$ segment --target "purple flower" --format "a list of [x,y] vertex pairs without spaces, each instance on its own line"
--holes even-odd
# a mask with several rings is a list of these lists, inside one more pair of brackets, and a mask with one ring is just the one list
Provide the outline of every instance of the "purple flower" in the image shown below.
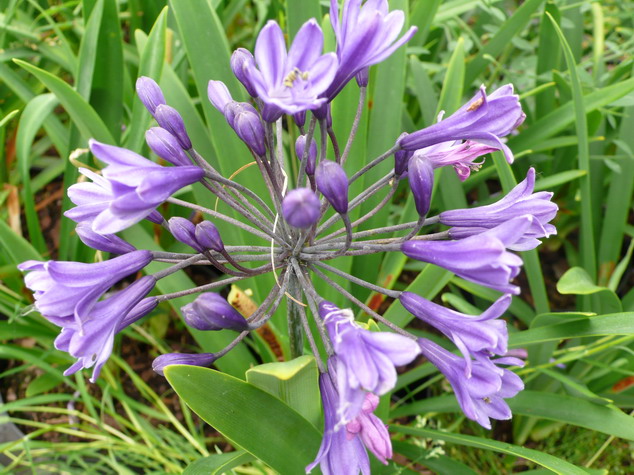
[[228,329],[238,331],[242,331],[248,329],[248,323],[244,317],[228,303],[226,299],[217,293],[209,292],[203,294],[196,298],[193,302],[182,307],[181,311],[186,324],[193,328],[204,331]]
[[205,173],[201,168],[194,166],[164,167],[152,162],[129,150],[100,143],[92,139],[89,143],[93,155],[109,165],[102,171],[103,177],[84,169],[79,169],[82,173],[92,179],[92,183],[88,182],[80,183],[71,186],[68,191],[71,201],[78,206],[65,212],[65,216],[77,222],[86,221],[92,223],[93,231],[102,234],[112,234],[122,230],[138,222],[153,212],[156,207],[167,199],[176,191],[201,179]]
[[508,248],[518,251],[533,249],[540,244],[539,238],[547,237],[556,233],[556,228],[549,223],[556,215],[558,208],[551,200],[553,193],[547,192],[533,193],[535,178],[535,171],[532,167],[528,172],[527,177],[504,197],[494,204],[468,209],[462,209],[446,211],[440,214],[440,223],[450,226],[456,226],[449,231],[451,236],[455,238],[462,238],[477,234],[521,215],[530,215],[534,218],[531,225],[524,234],[523,238]]
[[192,148],[192,144],[186,130],[184,122],[180,114],[173,107],[163,104],[157,107],[154,114],[156,120],[162,128],[171,133],[177,140],[183,150],[189,150]]
[[224,250],[224,245],[221,237],[215,225],[209,221],[203,221],[196,225],[195,234],[195,238],[200,246],[205,249],[210,249],[222,253]]
[[525,232],[531,226],[533,219],[530,215],[515,218],[484,232],[457,241],[423,241],[411,240],[403,243],[401,249],[408,257],[440,266],[467,280],[480,284],[505,293],[519,294],[520,290],[518,286],[513,285],[509,282],[518,275],[522,264],[522,258],[505,250],[522,239]]
[[195,231],[196,227],[190,220],[180,217],[173,217],[168,220],[169,229],[175,239],[191,247],[199,252],[203,252],[204,248],[199,244],[195,236]]
[[247,50],[243,48],[237,48],[232,55],[230,63],[232,71],[238,80],[243,84],[249,95],[255,98],[258,98],[257,92],[251,83],[247,70],[247,65],[251,67],[255,67],[255,60],[252,54]]
[[170,365],[186,365],[208,367],[218,358],[218,354],[213,353],[187,354],[175,353],[168,353],[155,358],[152,364],[152,369],[157,373],[164,376],[164,368]]
[[108,234],[102,235],[94,232],[90,224],[85,222],[81,222],[75,228],[76,232],[83,243],[94,249],[115,254],[125,254],[134,251],[135,247],[117,236],[113,234]]
[[346,425],[347,440],[351,440],[356,437],[360,437],[365,447],[371,451],[383,464],[387,465],[387,460],[392,458],[392,448],[391,441],[387,427],[374,413],[380,399],[375,395],[371,393],[367,393],[361,411],[357,417]]
[[488,96],[483,85],[480,90],[471,100],[448,118],[426,128],[410,134],[400,139],[398,143],[404,150],[415,150],[445,142],[460,140],[472,140],[503,151],[509,163],[513,162],[513,156],[511,150],[499,139],[508,135],[524,121],[525,117],[519,102],[519,96],[513,94],[513,86],[509,84],[501,87]]
[[514,358],[502,358],[494,361],[488,360],[488,364],[483,364],[480,360],[474,362],[470,377],[465,377],[465,370],[466,364],[463,359],[451,353],[429,340],[421,338],[419,343],[422,354],[432,362],[445,376],[453,388],[462,410],[467,417],[477,422],[487,429],[491,428],[490,418],[501,420],[511,419],[512,415],[509,407],[504,399],[513,397],[524,388],[522,381],[516,374],[506,369],[498,368],[495,363],[502,364],[517,364],[522,362]]
[[[65,371],[64,375],[73,374],[81,369],[94,367],[90,381],[94,382],[98,377],[102,367],[111,355],[115,334],[125,327],[122,323],[128,315],[133,314],[135,319],[139,319],[153,309],[156,305],[156,299],[149,299],[151,304],[145,303],[141,304],[141,311],[135,311],[137,304],[151,291],[155,284],[155,278],[146,275],[123,290],[104,300],[96,303],[81,323],[71,319],[64,323],[60,334],[55,341],[56,349],[67,352],[78,360]],[[128,324],[132,323],[132,319],[128,319]]]
[[413,153],[412,159],[416,158],[427,161],[434,169],[446,166],[452,166],[462,182],[469,177],[472,170],[479,170],[483,163],[474,161],[481,156],[498,150],[494,147],[468,140],[464,142],[445,142],[418,150]]
[[367,0],[362,6],[362,0],[345,0],[340,21],[338,0],[331,0],[330,9],[330,18],[337,42],[337,56],[339,64],[335,78],[325,94],[329,99],[334,98],[353,77],[368,67],[384,60],[410,39],[417,32],[417,27],[412,27],[398,39],[405,20],[403,11],[397,10],[388,13],[388,0]]
[[434,172],[431,164],[423,157],[414,154],[409,161],[408,168],[408,177],[410,188],[412,192],[416,208],[419,215],[423,217],[429,212],[433,188],[434,178]]
[[329,160],[325,160],[318,164],[315,175],[317,188],[324,196],[336,211],[341,214],[346,214],[348,210],[348,187],[349,183],[345,172],[339,163]]
[[157,106],[166,104],[164,96],[158,84],[151,78],[142,76],[137,79],[136,84],[136,88],[137,94],[143,104],[150,113],[154,116]]
[[61,326],[73,318],[79,326],[87,318],[100,297],[113,285],[123,278],[140,270],[152,261],[152,252],[144,250],[137,250],[104,262],[89,264],[76,262],[56,261],[43,262],[39,261],[27,261],[17,265],[21,271],[30,271],[25,278],[26,286],[34,292],[35,306],[40,313],[54,324]]
[[[308,154],[306,164],[306,173],[309,175],[314,175],[316,166],[317,150],[317,145],[314,139],[312,138],[310,146],[308,150]],[[306,135],[300,135],[297,139],[295,145],[295,149],[297,158],[301,161],[303,157],[306,145]]]
[[410,292],[403,292],[399,298],[400,301],[407,310],[418,318],[435,327],[453,341],[465,358],[467,375],[469,377],[471,370],[471,355],[475,356],[481,353],[503,355],[507,353],[508,334],[505,321],[498,318],[508,309],[511,302],[511,295],[506,295],[500,298],[479,316],[463,314],[436,304],[422,297]]
[[336,356],[336,371],[340,396],[340,416],[344,422],[349,422],[357,416],[365,399],[365,390],[381,396],[394,387],[397,376],[395,366],[408,364],[420,353],[416,342],[398,334],[387,332],[373,332],[363,329],[355,322],[352,312],[348,309],[343,310],[326,301],[322,301],[319,306],[320,316],[324,322]]
[[[344,427],[340,426],[338,421],[339,407],[339,395],[335,386],[336,377],[328,373],[322,373],[319,378],[319,382],[324,414],[324,434],[319,451],[314,461],[306,467],[306,473],[310,473],[314,467],[319,464],[321,471],[324,475],[358,475],[360,471],[364,475],[370,475],[370,466],[369,457],[359,436],[348,439],[348,434]],[[332,357],[328,364],[332,373],[333,369]]]
[[151,150],[158,156],[176,166],[191,166],[191,162],[183,150],[178,141],[170,132],[160,127],[152,127],[145,133],[146,141]]
[[274,122],[284,113],[293,114],[310,109],[316,109],[326,102],[325,98],[318,97],[327,89],[335,75],[337,66],[337,59],[334,53],[322,54],[323,46],[323,33],[315,20],[311,19],[300,28],[289,51],[287,51],[282,30],[276,22],[270,20],[261,31],[257,39],[255,49],[255,59],[257,67],[250,61],[243,62],[244,71],[260,100],[265,104],[261,114],[267,122]]
[[299,228],[307,228],[316,223],[320,216],[320,202],[316,194],[311,190],[307,188],[298,188],[288,192],[284,198],[282,204],[282,212],[285,220],[292,226]]

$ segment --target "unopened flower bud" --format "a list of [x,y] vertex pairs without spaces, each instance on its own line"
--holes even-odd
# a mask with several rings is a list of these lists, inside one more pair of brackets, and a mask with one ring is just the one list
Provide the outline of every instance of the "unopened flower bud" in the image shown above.
[[195,236],[195,225],[187,219],[180,217],[173,217],[168,220],[170,232],[177,240],[191,247],[199,252],[203,252],[204,249],[198,243]]
[[224,111],[227,104],[233,101],[232,97],[227,87],[222,81],[218,81],[210,80],[208,84],[208,97],[213,106],[220,112],[224,114]]
[[165,367],[172,365],[188,365],[195,366],[208,367],[219,357],[213,353],[190,354],[172,353],[168,353],[155,358],[152,364],[152,369],[157,373],[163,376]]
[[156,108],[160,105],[165,105],[166,103],[164,96],[158,84],[151,78],[142,76],[137,79],[136,86],[137,95],[148,111],[153,115],[155,115]]
[[220,235],[215,225],[209,221],[204,221],[195,226],[195,237],[198,244],[200,246],[204,249],[210,249],[221,253],[224,249],[224,245]]
[[[409,159],[410,159],[414,152],[400,149],[394,153],[395,164],[394,165],[394,173],[396,178],[399,178],[403,176],[403,174],[407,172]],[[407,135],[407,133],[404,133],[399,136],[399,140]]]
[[191,162],[181,147],[177,139],[168,131],[160,127],[152,127],[145,134],[146,141],[151,150],[157,155],[163,159],[177,166],[191,166]]
[[155,111],[155,117],[160,126],[172,134],[178,141],[181,147],[185,150],[189,150],[193,147],[191,141],[187,133],[185,125],[181,116],[175,109],[167,105],[159,105]]
[[153,210],[145,219],[159,225],[163,223],[165,220],[163,216],[157,211]]
[[[309,175],[314,175],[315,171],[316,164],[317,150],[317,145],[314,139],[311,142],[308,152],[308,155],[306,163],[306,173]],[[296,141],[295,148],[296,154],[301,163],[306,145],[306,135],[300,135]]]
[[307,188],[298,188],[287,193],[282,203],[282,212],[285,219],[290,225],[299,228],[307,228],[316,223],[320,216],[320,201],[314,192]]
[[229,304],[225,298],[216,293],[210,292],[202,294],[191,303],[182,307],[181,310],[185,321],[188,326],[199,330],[206,331],[228,329],[238,331],[242,331],[248,329],[248,322],[242,315]]
[[159,302],[156,297],[147,297],[140,301],[121,322],[117,331],[119,331],[124,328],[125,328],[131,324],[136,322],[148,314],[157,307]]
[[317,187],[319,190],[338,213],[343,214],[347,213],[348,207],[348,179],[345,172],[341,166],[335,162],[330,160],[325,160],[318,165],[315,176]]
[[251,97],[257,98],[258,94],[252,84],[246,70],[248,64],[251,64],[255,67],[254,57],[249,51],[243,48],[238,48],[232,55],[230,64],[233,72],[236,77],[243,85]]
[[94,249],[115,254],[125,254],[134,251],[135,247],[114,234],[106,234],[102,235],[93,231],[90,223],[84,222],[80,222],[76,227],[77,234],[83,243]]
[[303,127],[305,123],[306,119],[306,111],[302,111],[292,115],[295,122],[298,127]]
[[434,180],[434,173],[432,165],[426,160],[424,156],[414,154],[410,159],[408,165],[408,176],[410,188],[412,191],[416,208],[420,216],[424,217],[429,212]]
[[240,138],[250,148],[259,156],[263,156],[266,154],[265,139],[265,133],[258,112],[249,104],[245,103],[231,102],[225,108],[225,117]]
[[367,87],[369,80],[369,67],[366,67],[362,69],[356,74],[356,80],[359,87]]

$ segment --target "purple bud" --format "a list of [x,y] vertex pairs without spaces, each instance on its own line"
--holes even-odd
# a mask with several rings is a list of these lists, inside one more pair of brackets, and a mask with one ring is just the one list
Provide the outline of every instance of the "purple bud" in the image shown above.
[[[407,172],[408,168],[408,163],[414,152],[401,149],[394,153],[395,163],[394,167],[394,171],[396,178],[400,178]],[[399,136],[397,142],[407,135],[406,131]]]
[[356,80],[359,87],[367,87],[369,80],[369,67],[366,67],[362,69],[356,74]]
[[248,327],[248,322],[244,317],[227,302],[227,300],[217,293],[209,292],[201,295],[191,303],[182,307],[181,310],[185,321],[187,325],[198,330],[206,331],[228,329],[239,331],[245,331]]
[[199,252],[203,252],[203,248],[200,246],[195,237],[195,225],[187,219],[180,217],[171,217],[168,222],[170,231],[177,240],[191,247]]
[[231,102],[225,108],[225,117],[240,138],[250,148],[259,156],[263,156],[266,154],[265,139],[265,133],[258,112],[249,104],[245,103]]
[[182,149],[177,139],[168,131],[160,127],[152,127],[145,134],[146,141],[151,150],[157,155],[163,159],[177,166],[191,166],[191,162]]
[[155,117],[160,126],[172,134],[178,141],[181,147],[185,150],[189,150],[192,148],[192,144],[186,130],[185,125],[181,116],[174,108],[166,105],[159,105],[155,111]]
[[[314,175],[315,171],[316,164],[317,150],[317,145],[314,139],[311,142],[308,152],[308,155],[306,165],[306,173],[309,175]],[[306,135],[301,135],[296,139],[295,149],[297,157],[301,162],[306,144]]]
[[282,212],[285,219],[290,225],[299,228],[307,228],[316,223],[320,216],[320,203],[319,199],[313,191],[307,188],[298,188],[287,193],[282,203]]
[[332,125],[332,121],[330,103],[326,103],[318,108],[313,110],[313,113],[318,120],[327,120],[327,125],[330,126]]
[[165,220],[161,214],[157,211],[153,210],[149,215],[144,218],[147,219],[147,220],[159,225],[163,223]]
[[233,101],[232,97],[227,87],[222,81],[218,81],[210,80],[208,84],[208,97],[213,106],[220,112],[224,114],[224,110],[227,104]]
[[302,111],[292,115],[295,122],[298,127],[303,127],[305,123],[306,119],[306,111]]
[[148,314],[157,307],[159,302],[156,297],[147,297],[139,302],[130,312],[123,320],[117,329],[119,331],[136,322]]
[[204,221],[195,226],[195,237],[198,244],[204,249],[210,249],[219,252],[224,251],[224,245],[220,235],[215,225],[209,221]]
[[154,115],[157,107],[160,105],[165,105],[166,103],[164,96],[158,84],[151,78],[142,76],[137,79],[136,84],[136,91],[141,101],[149,112]]
[[434,177],[434,173],[432,165],[422,156],[415,155],[410,158],[408,166],[408,176],[410,188],[412,191],[417,211],[421,217],[426,216],[430,208]]
[[243,85],[251,97],[257,98],[258,95],[250,80],[246,70],[249,64],[255,67],[253,55],[247,50],[243,48],[238,48],[232,55],[230,64],[233,72],[236,77]]
[[135,247],[125,241],[114,234],[108,234],[102,235],[93,231],[90,223],[86,222],[81,222],[76,227],[76,232],[83,243],[92,248],[98,250],[115,254],[125,254],[134,251]]
[[170,365],[186,365],[208,367],[219,357],[213,353],[189,354],[171,353],[161,355],[155,359],[152,364],[152,369],[157,373],[164,376],[164,368]]
[[325,160],[318,165],[315,176],[317,188],[324,196],[338,213],[343,214],[347,213],[348,207],[348,179],[344,170],[338,163],[330,160]]

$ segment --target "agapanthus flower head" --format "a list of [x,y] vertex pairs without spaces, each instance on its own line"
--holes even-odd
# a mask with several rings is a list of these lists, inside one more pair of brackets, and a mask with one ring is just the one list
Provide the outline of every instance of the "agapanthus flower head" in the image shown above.
[[521,240],[509,247],[510,249],[520,251],[532,249],[541,243],[537,239],[556,234],[556,228],[549,223],[556,215],[559,207],[551,201],[553,193],[549,192],[542,192],[534,193],[535,171],[532,167],[523,181],[516,186],[505,196],[497,202],[490,205],[466,209],[451,210],[443,212],[439,215],[441,223],[450,226],[455,226],[449,231],[451,236],[458,239],[479,233],[503,223],[519,215],[531,215],[534,219]]
[[487,429],[491,428],[490,418],[500,420],[510,420],[512,416],[509,406],[504,400],[515,396],[524,386],[520,378],[514,373],[507,369],[498,368],[495,364],[518,364],[517,358],[502,358],[498,360],[489,360],[489,364],[484,364],[480,361],[473,362],[471,373],[469,377],[465,377],[465,361],[429,340],[421,338],[419,342],[422,354],[432,362],[445,376],[453,388],[462,410],[467,417],[477,422]]
[[453,341],[465,358],[465,365],[466,376],[469,377],[471,370],[471,359],[482,353],[500,355],[507,354],[508,333],[505,321],[499,318],[508,308],[511,302],[511,295],[502,296],[480,315],[469,315],[445,308],[407,290],[400,295],[399,300],[408,311],[428,324],[435,327]]
[[196,225],[195,234],[196,239],[200,246],[201,246],[205,249],[210,249],[219,252],[224,252],[224,244],[218,230],[214,224],[209,221],[202,221]]
[[74,320],[80,326],[89,317],[99,298],[115,284],[122,279],[138,271],[151,262],[152,258],[152,252],[144,250],[137,250],[106,261],[92,264],[61,261],[27,261],[20,264],[18,268],[23,271],[28,271],[25,280],[26,286],[34,292],[35,306],[42,315],[56,325],[63,326],[67,321]]
[[[312,139],[309,147],[308,152],[306,164],[306,172],[309,176],[315,174],[317,153],[317,146],[316,141]],[[306,143],[306,135],[300,135],[297,139],[295,143],[295,150],[297,158],[301,161],[303,157],[305,151]]]
[[[370,475],[370,461],[361,439],[357,435],[349,439],[346,429],[339,424],[339,395],[336,388],[336,377],[330,373],[321,373],[319,379],[320,391],[324,415],[324,433],[319,451],[314,461],[306,467],[306,473],[310,473],[315,466],[319,465],[321,472],[325,475],[335,475],[344,474],[356,475],[360,472],[364,475]],[[332,361],[328,361],[332,372],[333,365]]]
[[90,222],[94,231],[100,234],[112,234],[131,226],[148,216],[156,207],[167,199],[176,191],[199,180],[205,175],[201,168],[194,166],[163,167],[129,150],[91,140],[89,144],[92,152],[100,160],[109,165],[102,171],[103,177],[85,169],[79,170],[94,181],[75,184],[68,189],[69,198],[78,206],[65,212],[65,216],[77,222]]
[[517,95],[513,94],[513,86],[508,84],[487,95],[483,85],[480,90],[475,96],[451,116],[428,127],[410,134],[400,139],[398,143],[404,150],[416,150],[445,142],[461,140],[471,140],[503,151],[509,163],[513,162],[513,155],[509,148],[500,139],[507,136],[521,124],[525,118]]
[[125,254],[134,251],[136,248],[124,240],[113,234],[106,234],[102,235],[93,231],[91,225],[85,222],[81,222],[76,226],[75,230],[81,241],[88,246],[94,249],[115,254]]
[[336,211],[341,214],[347,213],[348,209],[348,188],[349,184],[347,176],[340,164],[330,160],[323,160],[317,167],[315,174],[317,188],[324,196]]
[[367,68],[386,59],[413,36],[418,29],[413,26],[399,38],[405,19],[404,11],[398,10],[389,12],[387,0],[367,0],[362,6],[362,0],[344,0],[341,19],[339,13],[339,0],[330,0],[330,18],[337,42],[337,56],[339,64],[335,78],[325,94],[330,99],[334,98],[353,77]]
[[316,223],[320,216],[320,202],[317,196],[311,189],[305,188],[298,188],[288,192],[282,202],[282,212],[285,220],[292,226],[298,228],[307,228]]
[[137,79],[136,84],[136,89],[138,97],[149,112],[154,116],[157,106],[166,104],[165,98],[159,85],[153,79],[143,76]]
[[154,359],[152,365],[152,369],[157,373],[164,376],[164,370],[167,366],[174,365],[186,365],[206,367],[210,367],[218,357],[218,355],[214,353],[185,354],[181,353],[170,353],[161,355]]
[[158,156],[176,166],[191,166],[192,164],[180,145],[177,139],[168,131],[160,127],[152,127],[145,134],[146,141],[151,150]]
[[323,46],[323,33],[315,20],[311,19],[302,26],[296,35],[291,48],[287,51],[283,33],[279,25],[273,21],[269,21],[261,31],[256,41],[255,52],[255,60],[257,67],[248,60],[243,63],[244,72],[263,104],[262,117],[268,122],[276,121],[283,113],[294,114],[303,111],[320,107],[327,100],[320,97],[332,82],[337,69],[337,56],[333,53],[322,54]]
[[65,371],[63,375],[70,375],[84,368],[94,367],[91,379],[93,383],[98,377],[103,366],[111,355],[115,335],[123,328],[121,324],[130,313],[134,312],[137,319],[152,311],[153,306],[145,304],[142,307],[143,313],[134,310],[143,298],[151,291],[155,284],[154,278],[146,275],[123,290],[104,300],[96,303],[89,311],[80,325],[74,320],[69,320],[62,325],[62,330],[55,342],[56,349],[67,352],[78,360]]
[[397,375],[395,366],[409,364],[419,353],[419,348],[415,341],[404,336],[389,332],[372,332],[363,328],[355,322],[352,312],[348,309],[340,309],[330,302],[322,301],[319,306],[319,312],[328,332],[336,358],[337,385],[340,397],[340,417],[343,422],[349,422],[357,416],[365,399],[365,392],[371,392],[377,395],[383,395],[395,386]]
[[409,184],[417,211],[420,216],[425,217],[429,211],[430,207],[434,181],[434,171],[430,162],[423,157],[414,154],[410,159],[408,165],[408,178]]
[[167,105],[163,104],[158,106],[155,111],[154,116],[159,125],[174,136],[183,150],[189,150],[192,148],[192,144],[186,129],[183,119],[176,109]]
[[227,300],[219,294],[212,292],[207,292],[196,298],[193,302],[182,307],[181,310],[185,322],[191,327],[199,330],[206,331],[228,329],[238,331],[242,331],[248,329],[248,324],[245,318],[227,302]]
[[523,238],[525,232],[531,226],[533,219],[530,215],[515,218],[479,234],[455,241],[434,241],[412,240],[403,243],[401,249],[408,257],[440,266],[467,280],[480,284],[505,293],[519,294],[520,288],[509,282],[519,274],[522,263],[522,259],[516,255],[505,250]]

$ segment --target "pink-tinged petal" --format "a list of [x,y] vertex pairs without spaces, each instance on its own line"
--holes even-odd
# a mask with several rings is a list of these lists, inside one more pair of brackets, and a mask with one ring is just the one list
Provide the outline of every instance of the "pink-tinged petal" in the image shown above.
[[285,67],[287,54],[283,32],[277,23],[273,21],[269,21],[261,31],[256,41],[255,52],[255,58],[259,69],[267,85],[274,85],[282,82],[285,71]]

